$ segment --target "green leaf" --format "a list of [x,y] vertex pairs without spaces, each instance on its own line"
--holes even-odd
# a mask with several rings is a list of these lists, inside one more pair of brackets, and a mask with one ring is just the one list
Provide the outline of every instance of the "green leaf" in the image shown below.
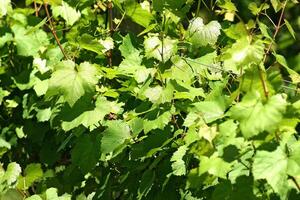
[[151,189],[154,183],[155,178],[155,174],[153,170],[148,170],[144,172],[141,179],[140,185],[138,191],[138,199],[141,199],[147,195]]
[[9,186],[10,186],[15,183],[20,175],[22,170],[21,169],[20,165],[15,162],[13,162],[8,164],[7,169],[4,175],[0,178],[2,184],[5,180],[6,182]]
[[238,120],[240,125],[241,131],[245,138],[250,138],[264,131],[267,131],[271,133],[276,130],[280,121],[281,121],[283,115],[286,109],[287,103],[283,95],[279,94],[273,96],[264,104],[262,103],[261,98],[258,92],[254,92],[252,93],[248,93],[242,100],[242,101],[231,108],[228,114],[234,119]]
[[53,72],[49,81],[49,86],[46,95],[47,98],[58,95],[62,95],[67,103],[68,102],[71,107],[77,102],[77,100],[85,94],[91,93],[95,91],[95,86],[98,81],[97,74],[98,74],[98,70],[96,66],[91,64],[87,62],[84,62],[79,65],[75,65],[74,61],[69,60],[63,61],[58,64],[55,68],[54,72]]
[[59,16],[60,16],[65,20],[67,25],[72,26],[75,22],[79,20],[81,16],[81,13],[72,7],[67,3],[63,1],[62,0],[62,4],[57,6],[54,5],[50,8],[52,8],[53,16],[57,18]]
[[154,18],[152,14],[147,10],[142,8],[141,5],[134,0],[126,0],[125,3],[125,10],[126,16],[130,17],[133,21],[142,26],[146,28],[150,25],[151,21],[155,19]]
[[177,150],[172,156],[170,161],[172,162],[172,168],[173,172],[172,173],[177,176],[181,176],[186,174],[186,168],[185,163],[183,159],[184,155],[185,155],[187,150],[188,150],[187,146],[183,145],[185,146],[180,146]]
[[199,113],[199,117],[200,116],[204,119],[206,123],[209,123],[214,121],[218,119],[223,117],[224,112],[225,108],[224,104],[222,102],[214,101],[201,101],[203,102],[198,102],[193,104],[194,108],[193,107],[194,112],[195,112]]
[[14,34],[14,40],[16,44],[17,48],[18,54],[22,56],[34,56],[38,55],[38,52],[45,48],[49,43],[47,35],[43,30],[39,29],[33,32],[30,32],[29,33],[30,29],[26,29],[22,26],[18,25],[15,25],[11,27]]
[[29,197],[24,200],[42,200],[42,198],[38,195],[33,195]]
[[0,37],[0,48],[1,48],[8,42],[14,41],[13,40],[13,35],[10,33],[5,33],[4,35]]
[[171,57],[172,56],[176,54],[177,50],[177,45],[178,41],[177,40],[173,40],[169,37],[163,38],[163,41],[158,38],[160,37],[156,36],[153,36],[146,38],[144,42],[145,50],[146,57],[150,58],[154,58],[160,61],[164,62],[168,61]]
[[8,12],[12,10],[11,1],[12,0],[1,0],[0,7],[0,18],[1,18],[7,14]]
[[239,70],[242,66],[244,70],[245,69],[251,64],[260,64],[263,58],[264,54],[264,45],[261,40],[254,41],[250,41],[250,38],[246,37],[237,40],[232,46],[232,47],[226,50],[224,56],[224,68],[237,74],[241,73],[240,72]]
[[36,116],[38,121],[40,122],[44,122],[49,120],[51,116],[52,113],[51,108],[48,108],[44,109],[39,109],[37,110],[37,114]]
[[71,195],[65,194],[61,196],[58,196],[58,192],[56,188],[48,188],[46,191],[46,200],[71,200]]
[[134,77],[137,82],[140,83],[144,82],[151,75],[152,77],[156,70],[152,68],[147,68],[143,65],[142,64],[142,56],[140,55],[140,51],[134,47],[131,41],[130,35],[126,35],[123,39],[123,43],[121,44],[119,48],[123,57],[125,58],[120,64],[117,70],[121,76],[125,75]]
[[119,50],[120,50],[123,57],[126,58],[133,56],[131,55],[138,56],[140,54],[139,50],[134,47],[132,43],[131,38],[129,34],[127,34],[123,39],[122,43],[119,48]]
[[272,7],[274,8],[275,12],[276,12],[280,11],[282,7],[282,2],[281,4],[280,0],[271,0]]
[[208,173],[215,176],[226,179],[227,172],[228,173],[231,169],[231,164],[230,164],[226,162],[222,159],[218,157],[215,157],[215,155],[211,156],[212,157],[201,156],[200,160],[199,175],[201,175],[207,172]]
[[253,169],[252,169],[255,180],[261,179],[265,179],[270,184],[274,191],[280,195],[281,199],[287,199],[287,194],[290,189],[288,181],[288,175],[293,176],[299,176],[300,172],[299,142],[290,145],[291,149],[290,150],[289,155],[284,151],[282,147],[279,146],[276,150],[271,152],[265,151],[259,151],[255,154],[253,165]]
[[95,40],[95,38],[88,34],[84,33],[80,38],[78,42],[79,46],[84,49],[95,52],[96,53],[99,55],[103,55],[103,51],[104,49],[103,45],[101,45],[99,41]]
[[94,130],[98,125],[98,124],[103,122],[105,116],[110,113],[117,114],[119,114],[122,110],[122,103],[111,102],[106,99],[106,98],[99,96],[96,101],[95,107],[93,110],[89,110],[82,113],[74,119],[70,121],[63,121],[62,123],[62,127],[64,131],[68,131],[82,125],[85,127],[91,129],[89,130]]
[[204,26],[203,20],[202,18],[198,17],[196,18],[195,18],[191,21],[187,31],[187,37],[190,42],[197,47],[209,45],[214,45],[217,41],[218,37],[220,34],[221,25],[216,21],[212,21],[205,25]]
[[276,57],[276,61],[286,69],[289,74],[290,77],[293,83],[298,84],[296,83],[300,83],[300,76],[297,72],[290,68],[289,67],[287,62],[285,58],[283,58],[285,57],[279,54],[275,54],[274,52],[274,56]]
[[285,24],[293,38],[296,40],[295,32],[293,28],[289,22],[285,19],[284,20]]
[[43,171],[41,167],[41,164],[37,163],[39,164],[29,164],[26,168],[24,172],[25,176],[23,176],[18,179],[18,183],[17,188],[24,190],[28,189],[33,183],[37,181],[43,177]]
[[105,124],[109,127],[102,133],[103,135],[101,142],[101,152],[105,154],[105,153],[109,153],[114,151],[128,139],[131,137],[130,133],[130,129],[128,125],[124,122],[117,120],[119,121],[109,121]]
[[97,136],[84,134],[76,140],[76,144],[71,153],[72,162],[76,165],[85,173],[86,173],[92,170],[96,165],[100,158],[101,153],[100,150],[100,135]]
[[166,125],[171,121],[172,115],[175,111],[175,109],[173,106],[170,111],[166,111],[161,114],[161,113],[154,119],[144,119],[143,126],[144,126],[144,130],[145,134],[146,134],[152,130],[156,129],[160,129],[163,130]]

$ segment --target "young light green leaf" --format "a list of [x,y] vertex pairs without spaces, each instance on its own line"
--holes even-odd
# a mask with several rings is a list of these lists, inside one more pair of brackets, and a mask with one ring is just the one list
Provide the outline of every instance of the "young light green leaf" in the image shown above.
[[8,13],[11,9],[12,11],[11,0],[1,0],[0,3],[0,18],[1,18],[7,14],[7,11]]
[[283,58],[285,57],[279,54],[274,54],[276,53],[272,54],[275,56],[277,62],[285,68],[289,74],[290,77],[293,83],[298,84],[296,83],[300,83],[300,75],[295,71],[289,67],[287,62],[285,58]]
[[285,19],[284,20],[285,24],[293,38],[296,40],[295,32],[293,28],[289,22]]
[[37,164],[33,163],[35,164],[30,164],[26,167],[25,172],[24,171],[25,176],[21,176],[18,180],[18,183],[17,188],[20,189],[25,190],[29,188],[35,181],[37,181],[42,178],[43,174],[43,171],[41,167],[41,164]]
[[67,3],[63,1],[61,5],[54,5],[51,7],[53,12],[53,16],[56,17],[60,16],[65,20],[67,25],[72,26],[75,22],[79,20],[81,16],[81,13],[74,8],[72,7]]
[[58,64],[55,69],[49,81],[49,85],[47,93],[46,92],[46,97],[50,97],[58,95],[62,95],[67,103],[68,102],[71,107],[75,104],[77,100],[85,94],[95,92],[95,85],[98,81],[97,75],[98,73],[97,67],[87,62],[81,63],[80,65],[76,65],[72,60],[66,60],[68,61],[63,61]]
[[160,61],[164,62],[168,61],[171,57],[172,56],[176,54],[177,50],[177,45],[178,41],[176,40],[174,40],[169,37],[166,37],[162,39],[164,40],[160,40],[158,36],[153,36],[146,38],[144,42],[145,49],[145,53],[148,58],[154,58]]
[[241,132],[245,138],[250,138],[264,131],[270,132],[275,131],[279,124],[286,109],[287,103],[283,95],[279,94],[271,97],[266,104],[262,103],[260,96],[258,92],[254,92],[252,93],[248,93],[242,100],[242,101],[231,108],[228,114],[234,119],[238,120],[240,124]]
[[203,19],[199,17],[197,17],[192,20],[188,28],[187,33],[187,37],[190,42],[197,47],[202,46],[210,45],[214,45],[217,41],[218,37],[220,34],[221,25],[216,21],[212,21],[205,25],[204,26]]
[[40,51],[44,48],[49,44],[48,36],[47,35],[43,30],[39,29],[33,32],[27,33],[31,29],[26,29],[22,26],[17,24],[12,27],[12,30],[14,34],[14,40],[16,44],[17,48],[18,54],[22,56],[37,56],[39,51]]
[[226,50],[224,56],[224,66],[225,70],[228,70],[238,74],[239,72],[240,74],[240,67],[243,66],[243,69],[247,68],[251,64],[258,64],[262,61],[264,54],[264,45],[262,41],[260,40],[254,41],[250,41],[250,38],[246,37],[237,40],[232,46],[232,47]]
[[170,161],[172,162],[172,167],[173,171],[172,173],[177,176],[181,176],[186,174],[186,168],[185,163],[183,159],[183,158],[186,153],[188,149],[187,146],[183,145],[185,146],[180,146],[177,150],[172,156]]
[[6,181],[9,186],[16,182],[18,178],[21,173],[21,168],[19,164],[15,162],[12,162],[8,164],[7,169],[4,175],[0,178],[1,182],[1,183],[5,181]]

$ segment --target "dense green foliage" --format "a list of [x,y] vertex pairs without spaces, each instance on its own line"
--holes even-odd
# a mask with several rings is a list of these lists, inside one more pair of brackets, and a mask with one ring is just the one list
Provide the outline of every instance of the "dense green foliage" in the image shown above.
[[194,200],[198,199],[221,200],[253,200],[300,199],[300,145],[298,128],[300,113],[299,77],[300,67],[300,6],[296,0],[215,0],[112,0],[0,0],[0,154],[1,158],[0,175],[0,200],[70,200],[105,199]]

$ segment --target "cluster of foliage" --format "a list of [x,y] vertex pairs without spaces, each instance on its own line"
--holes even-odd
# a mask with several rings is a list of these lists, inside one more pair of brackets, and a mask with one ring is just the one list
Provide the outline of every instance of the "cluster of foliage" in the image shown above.
[[0,198],[10,200],[35,200],[142,199],[188,199],[237,200],[300,199],[300,143],[297,131],[300,114],[299,76],[300,66],[300,28],[299,5],[296,0],[242,0],[238,1],[224,0],[113,0],[0,0],[0,154],[1,158],[0,177]]

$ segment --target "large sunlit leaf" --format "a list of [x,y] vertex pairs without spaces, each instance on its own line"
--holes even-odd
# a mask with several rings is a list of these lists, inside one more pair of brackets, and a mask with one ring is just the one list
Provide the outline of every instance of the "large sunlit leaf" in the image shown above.
[[73,61],[69,60],[60,62],[56,67],[49,81],[49,85],[48,90],[46,94],[47,97],[51,97],[57,95],[62,95],[67,103],[68,102],[70,106],[73,106],[79,98],[85,94],[93,92],[95,89],[95,85],[98,80],[97,76],[98,72],[97,67],[87,62],[81,63],[80,65],[76,65]]
[[231,71],[235,73],[240,73],[240,68],[243,67],[243,69],[247,68],[251,64],[255,64],[259,65],[261,62],[263,58],[264,54],[264,45],[262,41],[260,40],[255,41],[251,41],[249,37],[244,37],[242,38],[237,40],[230,48],[225,51],[224,58],[224,66],[225,70]]
[[275,131],[279,124],[286,109],[287,105],[286,100],[282,94],[278,94],[274,96],[270,97],[270,98],[264,105],[261,98],[258,92],[254,92],[246,95],[242,100],[242,101],[231,108],[228,114],[234,119],[238,120],[240,124],[241,131],[245,138],[250,138],[264,131],[272,132]]
[[202,18],[198,17],[193,19],[192,20],[188,28],[187,33],[187,37],[190,42],[197,47],[202,46],[210,45],[214,45],[217,41],[218,37],[220,34],[221,25],[216,21],[212,21],[205,25]]

